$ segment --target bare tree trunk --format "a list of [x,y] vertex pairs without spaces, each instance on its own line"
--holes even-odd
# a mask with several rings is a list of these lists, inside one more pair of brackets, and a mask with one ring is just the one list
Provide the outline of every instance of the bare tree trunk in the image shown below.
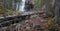
[[3,7],[6,8],[6,0],[3,0]]
[[12,0],[12,9],[14,9],[14,4],[15,6],[14,0]]
[[53,6],[54,6],[55,0],[53,0],[52,5]]
[[51,2],[49,0],[45,0],[45,4],[46,16],[49,17],[51,16],[50,8],[49,4],[50,5],[49,3]]
[[55,0],[55,15],[57,24],[60,25],[60,0]]
[[15,10],[16,10],[16,1],[14,0],[12,0],[12,9]]
[[18,2],[18,11],[20,7],[20,2]]

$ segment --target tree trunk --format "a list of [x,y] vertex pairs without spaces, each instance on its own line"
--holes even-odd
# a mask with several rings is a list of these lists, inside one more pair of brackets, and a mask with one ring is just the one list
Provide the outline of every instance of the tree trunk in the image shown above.
[[6,0],[3,0],[3,7],[6,8]]
[[45,0],[45,5],[46,15],[48,18],[51,14],[49,6],[50,1],[49,0]]
[[60,0],[55,0],[55,11],[56,21],[59,26],[60,24]]
[[16,10],[16,1],[14,0],[12,0],[12,9],[15,10]]

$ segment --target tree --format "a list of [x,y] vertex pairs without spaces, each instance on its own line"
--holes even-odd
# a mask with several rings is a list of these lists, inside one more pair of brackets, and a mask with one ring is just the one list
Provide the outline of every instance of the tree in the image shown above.
[[55,0],[55,15],[57,24],[60,25],[60,0]]
[[34,0],[34,10],[41,11],[41,9],[45,4],[45,0]]
[[49,0],[45,0],[45,5],[46,15],[48,18],[51,14],[50,10],[50,6],[48,5],[50,5],[50,1]]

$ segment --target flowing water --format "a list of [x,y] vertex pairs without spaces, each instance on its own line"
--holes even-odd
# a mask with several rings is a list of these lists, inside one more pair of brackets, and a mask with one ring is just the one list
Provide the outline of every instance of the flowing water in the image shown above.
[[24,12],[25,10],[24,11],[25,4],[25,0],[23,0],[19,3],[17,3],[16,11],[19,7],[19,11],[20,11]]

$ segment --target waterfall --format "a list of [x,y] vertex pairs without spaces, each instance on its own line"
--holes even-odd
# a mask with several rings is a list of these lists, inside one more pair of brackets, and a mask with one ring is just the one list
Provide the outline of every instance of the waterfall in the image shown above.
[[22,0],[21,4],[19,8],[20,11],[24,12],[25,10],[24,11],[25,4],[25,0]]
[[25,10],[24,11],[25,4],[25,0],[22,0],[19,5],[19,3],[16,4],[16,10],[18,10],[24,12]]

